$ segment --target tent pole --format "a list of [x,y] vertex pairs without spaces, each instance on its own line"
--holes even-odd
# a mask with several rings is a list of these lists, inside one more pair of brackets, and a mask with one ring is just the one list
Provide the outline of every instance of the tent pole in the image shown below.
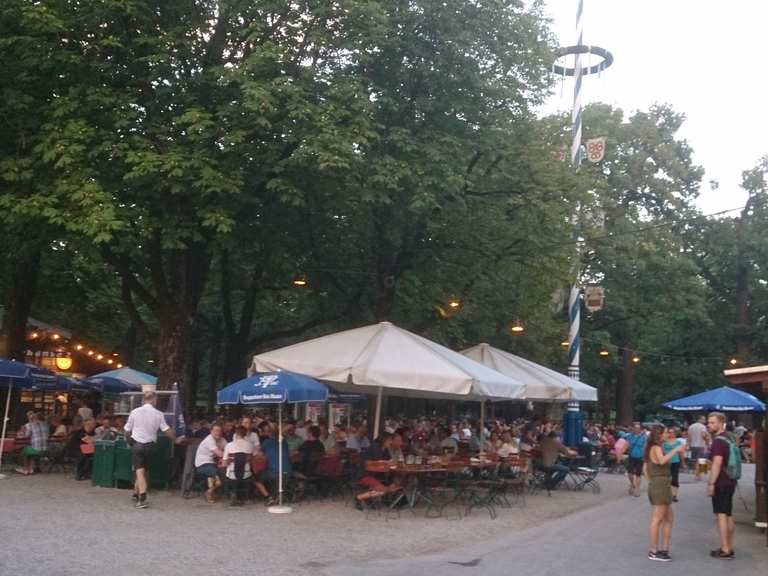
[[0,480],[7,476],[1,473],[2,469],[2,460],[5,438],[7,429],[8,417],[11,395],[12,387],[9,379],[8,387],[7,391],[7,395],[2,426],[2,434],[0,437]]
[[383,392],[383,388],[379,386],[377,393],[377,397],[375,414],[373,436],[374,440],[378,438],[380,434],[381,416],[382,396]]
[[482,457],[485,453],[485,399],[482,399],[480,406],[480,454]]

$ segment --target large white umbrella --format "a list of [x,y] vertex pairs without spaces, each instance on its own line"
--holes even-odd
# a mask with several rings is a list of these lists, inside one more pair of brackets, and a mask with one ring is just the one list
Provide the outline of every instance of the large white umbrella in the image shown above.
[[526,383],[526,400],[594,401],[598,400],[597,389],[546,367],[510,353],[493,347],[486,343],[483,343],[463,351],[463,355],[508,376]]
[[496,399],[525,399],[525,385],[517,379],[503,375],[452,350],[387,322],[332,334],[254,356],[250,373],[286,370],[308,375],[317,379],[334,383],[334,387],[340,391],[376,394],[378,398],[374,429],[378,432],[382,394],[428,398],[447,398],[467,400]]

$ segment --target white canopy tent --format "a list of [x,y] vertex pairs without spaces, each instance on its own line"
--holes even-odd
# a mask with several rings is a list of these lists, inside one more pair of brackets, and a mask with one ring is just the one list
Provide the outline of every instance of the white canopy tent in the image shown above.
[[249,373],[288,370],[333,383],[333,387],[343,392],[377,394],[377,401],[374,430],[379,431],[381,400],[383,394],[428,398],[441,398],[467,400],[497,400],[524,399],[526,391],[523,383],[512,377],[505,376],[450,349],[387,322],[384,322],[321,337],[255,356]]
[[598,401],[597,389],[553,370],[505,351],[495,348],[486,343],[483,343],[463,351],[462,354],[505,375],[520,381],[526,385],[526,399],[534,401]]

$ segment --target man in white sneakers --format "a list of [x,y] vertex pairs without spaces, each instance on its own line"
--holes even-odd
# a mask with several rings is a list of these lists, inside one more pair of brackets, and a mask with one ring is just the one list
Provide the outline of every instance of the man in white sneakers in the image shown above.
[[144,404],[140,407],[133,410],[130,414],[124,429],[130,438],[133,468],[135,473],[134,500],[136,508],[147,508],[147,481],[146,472],[147,462],[156,445],[158,431],[161,431],[172,440],[174,439],[173,431],[166,422],[164,414],[155,408],[156,395],[152,390],[144,393]]

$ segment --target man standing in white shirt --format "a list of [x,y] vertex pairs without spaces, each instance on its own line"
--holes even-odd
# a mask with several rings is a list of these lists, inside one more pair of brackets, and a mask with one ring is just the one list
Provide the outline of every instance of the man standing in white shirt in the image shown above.
[[694,464],[694,470],[695,480],[698,481],[701,479],[701,474],[697,464],[699,459],[707,458],[707,443],[709,439],[705,416],[700,416],[697,421],[689,426],[687,434],[687,440],[691,450],[691,458]]
[[166,422],[164,414],[155,408],[156,396],[154,392],[149,391],[144,393],[144,405],[131,411],[124,428],[131,440],[132,461],[135,474],[134,499],[136,508],[148,508],[147,491],[146,464],[156,444],[158,430],[164,432],[172,441],[174,437],[173,431]]

